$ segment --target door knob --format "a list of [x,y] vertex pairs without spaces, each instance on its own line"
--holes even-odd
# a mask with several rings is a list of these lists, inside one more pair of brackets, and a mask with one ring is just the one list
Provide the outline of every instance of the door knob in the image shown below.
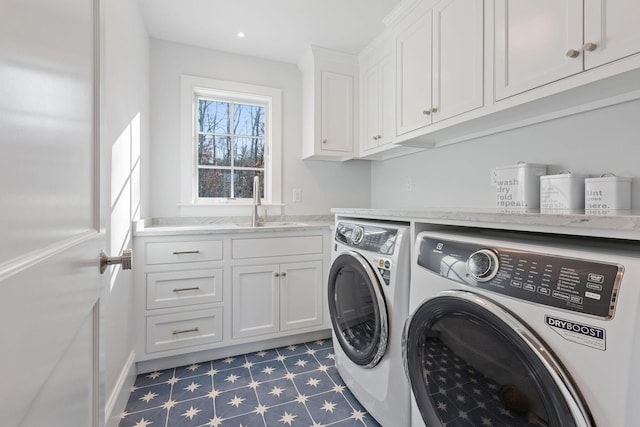
[[121,256],[116,256],[112,257],[108,256],[105,252],[101,250],[100,257],[100,273],[103,274],[106,269],[109,265],[121,264],[123,270],[130,270],[132,267],[132,249],[124,249]]

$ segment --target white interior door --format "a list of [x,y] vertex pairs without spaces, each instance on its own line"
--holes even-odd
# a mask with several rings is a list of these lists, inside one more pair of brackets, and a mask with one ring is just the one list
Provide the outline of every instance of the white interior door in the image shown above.
[[101,206],[99,170],[97,47],[98,0],[0,0],[0,237],[0,322],[2,382],[0,389],[0,426],[96,426],[102,424],[99,400],[99,299],[102,282],[98,266],[99,252],[105,241],[100,218]]

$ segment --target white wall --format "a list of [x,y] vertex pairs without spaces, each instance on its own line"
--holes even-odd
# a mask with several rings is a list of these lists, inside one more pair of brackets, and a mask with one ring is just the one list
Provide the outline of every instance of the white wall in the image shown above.
[[[147,204],[144,196],[148,191],[141,183],[148,183],[148,179],[144,179],[146,165],[144,161],[148,158],[149,100],[149,39],[136,3],[129,0],[113,0],[103,3],[104,13],[102,56],[102,136],[103,154],[107,158],[109,182],[104,186],[110,201],[107,222],[108,252],[112,255],[119,255],[123,249],[131,246],[132,230],[132,220],[136,219]],[[116,268],[109,271],[109,285],[102,299],[101,313],[103,362],[105,385],[106,410],[112,412],[107,425],[117,425],[117,417],[122,411],[130,392],[130,384],[134,380],[135,368],[131,363],[133,352],[132,288],[132,273]]]
[[[151,170],[150,183],[150,205],[145,217],[172,217],[179,216],[177,205],[180,199],[180,150],[180,79],[182,74],[280,88],[282,92],[283,118],[283,155],[282,190],[285,215],[300,215],[329,214],[332,207],[370,206],[370,166],[368,162],[358,161],[340,163],[300,160],[300,154],[302,90],[301,74],[296,65],[225,53],[151,39],[151,150],[149,160]],[[292,204],[294,188],[301,188],[301,204]]]
[[[563,170],[596,176],[608,171],[620,176],[632,176],[632,208],[640,209],[640,100],[522,128],[378,163],[372,164],[372,208],[405,207],[470,207],[491,208],[495,206],[494,188],[489,185],[490,169],[495,166],[512,165],[519,161],[547,164],[549,173],[557,173]],[[406,184],[409,178],[412,182],[412,191],[407,191]]]

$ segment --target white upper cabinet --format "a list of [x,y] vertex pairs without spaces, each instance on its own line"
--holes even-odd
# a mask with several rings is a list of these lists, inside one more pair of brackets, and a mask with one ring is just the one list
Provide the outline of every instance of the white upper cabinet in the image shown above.
[[640,33],[636,27],[640,19],[640,3],[636,0],[605,1],[593,0],[541,0],[533,2],[506,0],[495,0],[495,91],[497,100],[511,96],[616,60],[640,51]]
[[356,151],[357,125],[358,67],[357,56],[312,46],[298,63],[298,67],[302,71],[303,89],[303,99],[302,118],[303,124],[302,159],[331,160],[344,161],[355,157]]
[[483,4],[483,0],[442,0],[426,11],[420,11],[421,4],[416,5],[417,19],[412,12],[397,26],[396,51],[397,80],[396,85],[396,134],[401,135],[421,128],[482,106],[483,102]]
[[394,106],[395,100],[395,64],[393,60],[393,47],[388,38],[376,45],[374,52],[361,57],[362,100],[361,104],[362,120],[361,143],[361,155],[366,152],[391,143],[395,135],[395,110]]
[[582,71],[582,63],[574,57],[580,55],[579,49],[582,44],[582,0],[543,0],[532,2],[527,2],[504,0],[495,0],[495,82],[496,99],[501,99],[528,90]]
[[640,52],[640,0],[618,0],[614,1],[600,0],[586,0],[584,4],[585,11],[584,34],[584,42],[583,47],[584,53],[585,69],[596,67],[622,58]]
[[431,11],[428,11],[416,21],[409,25],[398,34],[396,41],[396,64],[397,68],[396,95],[396,131],[398,135],[423,127],[431,123],[430,115],[432,106],[431,97],[432,84],[431,80],[432,56],[431,45],[432,24]]
[[441,121],[483,106],[483,66],[484,62],[483,49],[483,0],[443,0],[435,5],[432,12],[433,18],[433,93],[432,118],[433,122]]
[[354,76],[326,71],[321,71],[321,143],[320,150],[324,152],[338,152],[351,154],[353,150],[353,92]]

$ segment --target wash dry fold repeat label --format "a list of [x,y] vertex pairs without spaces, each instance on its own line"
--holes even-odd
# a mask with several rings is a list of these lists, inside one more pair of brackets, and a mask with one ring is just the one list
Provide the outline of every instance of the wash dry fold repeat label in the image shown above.
[[551,328],[565,339],[572,342],[582,345],[605,351],[606,349],[606,331],[605,329],[579,323],[547,315],[545,315],[545,324]]

